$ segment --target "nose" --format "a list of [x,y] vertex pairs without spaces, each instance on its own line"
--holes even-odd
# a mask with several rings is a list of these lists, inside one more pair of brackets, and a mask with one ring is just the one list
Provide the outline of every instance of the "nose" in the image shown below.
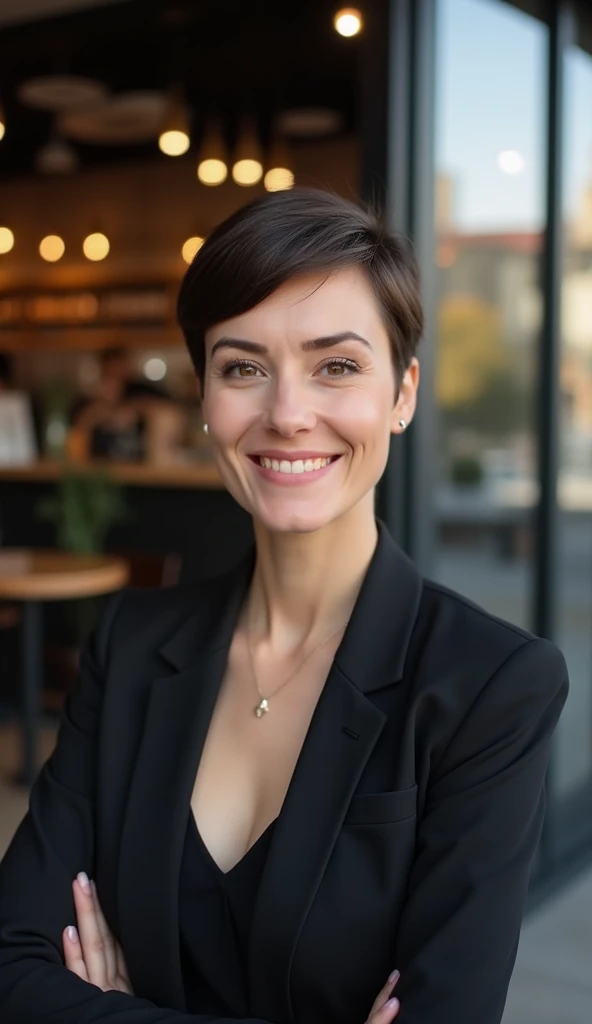
[[267,394],[267,402],[263,414],[263,424],[265,428],[276,432],[286,437],[290,437],[301,431],[309,431],[313,429],[317,420],[316,414],[310,404],[310,396],[306,394],[306,389],[293,379],[284,379],[277,381]]

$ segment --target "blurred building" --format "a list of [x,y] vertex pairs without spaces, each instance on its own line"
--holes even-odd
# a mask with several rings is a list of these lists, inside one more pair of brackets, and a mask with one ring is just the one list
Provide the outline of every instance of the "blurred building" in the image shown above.
[[[94,394],[99,353],[116,345],[128,349],[135,375],[163,386],[185,418],[176,435],[150,429],[141,467],[118,466],[136,511],[135,524],[113,532],[120,545],[133,540],[155,550],[181,548],[186,564],[205,573],[234,558],[250,537],[245,518],[215,486],[188,360],[174,316],[176,290],[187,262],[213,226],[253,195],[294,181],[385,204],[392,227],[414,239],[421,266],[428,327],[420,349],[422,375],[419,412],[404,441],[395,443],[379,495],[379,513],[426,574],[456,588],[492,611],[557,642],[567,655],[572,690],[556,735],[548,783],[548,813],[531,891],[541,894],[592,853],[592,102],[592,8],[587,0],[371,0],[359,3],[361,30],[347,37],[335,31],[333,0],[300,0],[295,5],[261,0],[110,0],[4,0],[0,7],[0,109],[5,132],[0,146],[0,347],[14,356],[16,384],[33,396],[39,427],[40,465],[22,470],[0,469],[0,517],[5,543],[30,543],[42,536],[27,509],[32,487],[52,478],[51,441],[68,446],[67,423],[61,434],[56,411],[67,393]],[[80,439],[70,438],[70,455],[79,452]]]

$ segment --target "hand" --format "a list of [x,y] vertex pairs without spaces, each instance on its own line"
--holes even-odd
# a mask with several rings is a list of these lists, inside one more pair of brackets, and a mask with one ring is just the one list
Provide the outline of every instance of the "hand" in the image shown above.
[[389,997],[400,976],[398,971],[393,971],[382,990],[379,993],[375,1001],[365,1024],[389,1024],[398,1014],[400,1007],[399,999]]
[[65,966],[83,980],[100,988],[103,992],[114,990],[133,995],[125,960],[121,948],[112,934],[105,920],[98,900],[95,883],[89,881],[85,873],[80,873],[73,883],[73,892],[77,927],[70,925],[62,932]]

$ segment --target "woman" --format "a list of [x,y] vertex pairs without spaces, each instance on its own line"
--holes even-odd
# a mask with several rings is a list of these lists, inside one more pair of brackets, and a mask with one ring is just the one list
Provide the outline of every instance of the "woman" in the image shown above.
[[179,316],[203,391],[203,406],[218,467],[229,491],[253,517],[256,548],[237,569],[212,581],[169,591],[125,592],[112,599],[83,655],[79,685],[65,707],[58,744],[32,791],[30,810],[14,839],[0,871],[0,1008],[5,1022],[165,1024],[244,1018],[281,1024],[391,1024],[499,1024],[516,951],[529,871],[541,830],[549,741],[567,694],[566,663],[556,647],[490,615],[448,589],[425,580],[374,517],[374,490],[387,462],[390,436],[403,433],[414,414],[420,370],[414,352],[423,326],[415,263],[407,250],[364,211],[328,193],[299,190],[265,197],[239,211],[212,233],[189,269],[180,293]]

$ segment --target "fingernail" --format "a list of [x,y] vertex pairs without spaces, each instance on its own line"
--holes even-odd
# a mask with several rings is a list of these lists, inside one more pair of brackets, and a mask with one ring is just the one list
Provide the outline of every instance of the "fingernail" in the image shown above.
[[391,973],[388,978],[388,982],[392,983],[396,981],[400,976],[400,972],[396,969],[391,972]]
[[90,894],[91,892],[91,887],[89,879],[85,872],[81,872],[77,875],[77,879],[81,887],[85,893]]
[[389,1010],[399,1007],[399,1000],[395,997],[389,999],[385,1004],[385,1008]]
[[70,925],[67,929],[68,937],[71,942],[78,942],[78,934],[77,930],[75,926]]

